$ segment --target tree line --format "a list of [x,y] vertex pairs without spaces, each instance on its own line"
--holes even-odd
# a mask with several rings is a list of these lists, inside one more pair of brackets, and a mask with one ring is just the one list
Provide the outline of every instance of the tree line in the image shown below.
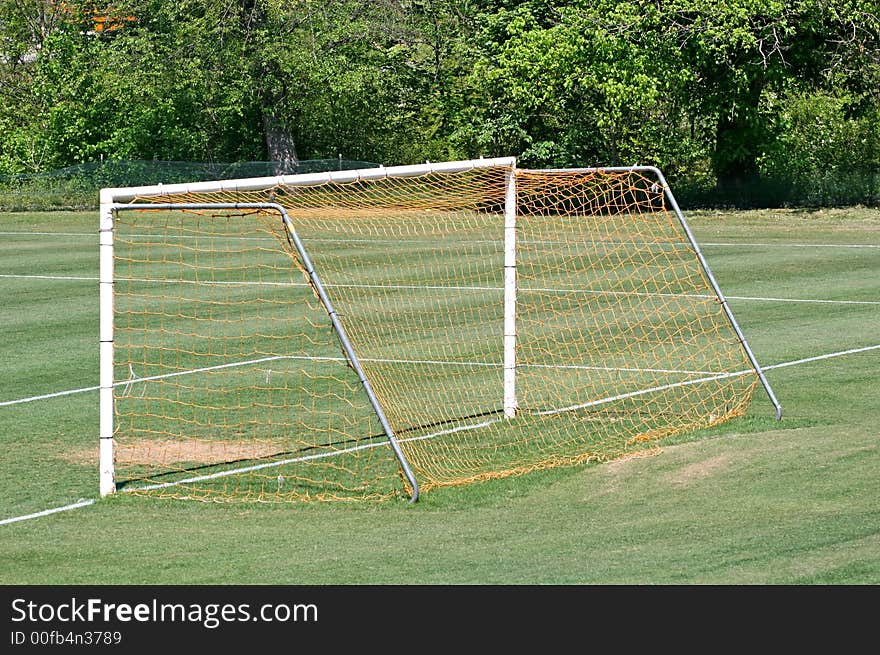
[[862,200],[880,199],[880,14],[876,0],[121,0],[109,3],[90,0],[0,0],[0,174],[42,171],[105,158],[204,161],[273,160],[283,169],[302,159],[346,158],[392,164],[515,154],[523,167],[657,164],[678,184],[740,198],[764,184],[792,189],[836,176],[850,186],[868,180]]

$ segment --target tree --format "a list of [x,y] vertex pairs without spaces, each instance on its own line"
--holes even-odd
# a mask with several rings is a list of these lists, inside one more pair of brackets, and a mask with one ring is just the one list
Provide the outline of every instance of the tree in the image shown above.
[[295,169],[297,159],[345,157],[389,164],[485,155],[515,155],[528,166],[658,164],[674,179],[678,174],[742,194],[758,176],[786,171],[788,151],[799,153],[796,171],[832,159],[832,149],[809,145],[809,126],[818,122],[851,155],[870,151],[880,105],[880,21],[875,0],[493,0],[119,0],[109,21],[98,22],[92,0],[0,0],[0,168],[7,171],[38,170],[106,157],[208,160],[274,159],[283,171]]
[[677,122],[677,98],[672,92],[681,75],[676,55],[655,31],[645,29],[659,12],[650,6],[606,1],[548,8],[544,2],[527,2],[480,16],[481,42],[485,44],[471,76],[472,97],[485,99],[473,109],[457,133],[471,148],[520,155],[528,165],[569,165],[637,163],[649,157],[656,161],[673,161],[674,140],[667,138],[670,120]]
[[712,168],[720,186],[740,189],[759,174],[759,157],[777,136],[774,132],[774,116],[778,111],[776,100],[783,94],[839,85],[865,89],[867,79],[877,79],[877,54],[880,41],[876,8],[857,0],[776,0],[772,2],[755,3],[744,0],[676,0],[667,4],[662,26],[674,39],[695,75],[685,88],[701,114],[711,118],[715,125]]
[[471,98],[482,99],[463,119],[456,134],[468,148],[517,154],[531,164],[579,164],[656,163],[672,171],[706,169],[722,190],[741,190],[760,173],[760,161],[780,137],[780,104],[787,97],[824,90],[848,89],[851,109],[877,107],[879,37],[876,6],[863,0],[780,0],[758,3],[748,0],[673,0],[669,2],[604,0],[561,2],[499,0],[485,3],[479,19],[481,51],[471,79]]
[[49,0],[0,0],[0,108],[0,171],[40,170],[51,158],[40,135],[40,125],[36,118],[44,109],[39,98],[33,93],[33,74],[34,64],[44,49],[46,42],[64,16],[56,3]]

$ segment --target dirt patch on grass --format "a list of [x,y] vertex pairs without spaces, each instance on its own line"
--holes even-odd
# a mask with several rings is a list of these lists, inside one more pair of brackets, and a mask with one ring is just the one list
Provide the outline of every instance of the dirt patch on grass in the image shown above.
[[654,446],[643,450],[630,452],[605,463],[601,467],[604,473],[608,476],[602,493],[613,493],[617,492],[621,478],[626,478],[629,473],[629,469],[628,465],[634,460],[653,457],[662,453],[664,451],[658,446]]
[[[242,442],[208,441],[195,439],[163,440],[138,440],[127,442],[120,442],[115,445],[115,455],[117,463],[136,465],[169,465],[180,463],[207,465],[240,460],[260,459],[271,456],[285,449],[277,441],[261,440]],[[98,448],[69,452],[62,456],[66,461],[76,464],[91,464],[98,461]]]
[[644,450],[627,453],[615,459],[608,461],[605,465],[611,472],[615,472],[632,460],[646,458],[655,456],[661,453],[663,451],[658,445]]
[[668,476],[668,481],[675,486],[687,486],[692,482],[701,480],[709,477],[719,471],[726,469],[731,459],[726,454],[714,457],[687,465],[672,474]]

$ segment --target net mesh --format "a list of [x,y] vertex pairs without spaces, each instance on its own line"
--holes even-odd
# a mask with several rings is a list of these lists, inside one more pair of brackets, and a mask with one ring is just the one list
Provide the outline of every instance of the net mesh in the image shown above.
[[[674,213],[667,209],[661,187],[640,172],[517,171],[517,414],[503,417],[504,301],[504,202],[510,168],[500,168],[242,191],[143,197],[142,203],[280,203],[287,210],[422,490],[592,460],[608,460],[651,447],[662,437],[722,422],[745,411],[758,381]],[[115,231],[116,475],[123,488],[178,497],[246,500],[377,499],[409,493],[393,450],[309,280],[276,210],[145,210],[118,212]]]

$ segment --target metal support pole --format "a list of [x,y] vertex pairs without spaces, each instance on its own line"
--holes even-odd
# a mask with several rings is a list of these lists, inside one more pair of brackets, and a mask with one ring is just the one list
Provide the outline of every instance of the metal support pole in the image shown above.
[[645,169],[654,172],[672,208],[684,230],[705,274],[709,280],[715,293],[749,360],[759,377],[761,383],[776,411],[777,421],[782,419],[782,408],[746,339],[697,242],[687,222],[684,217],[672,192],[661,171],[653,166]]

